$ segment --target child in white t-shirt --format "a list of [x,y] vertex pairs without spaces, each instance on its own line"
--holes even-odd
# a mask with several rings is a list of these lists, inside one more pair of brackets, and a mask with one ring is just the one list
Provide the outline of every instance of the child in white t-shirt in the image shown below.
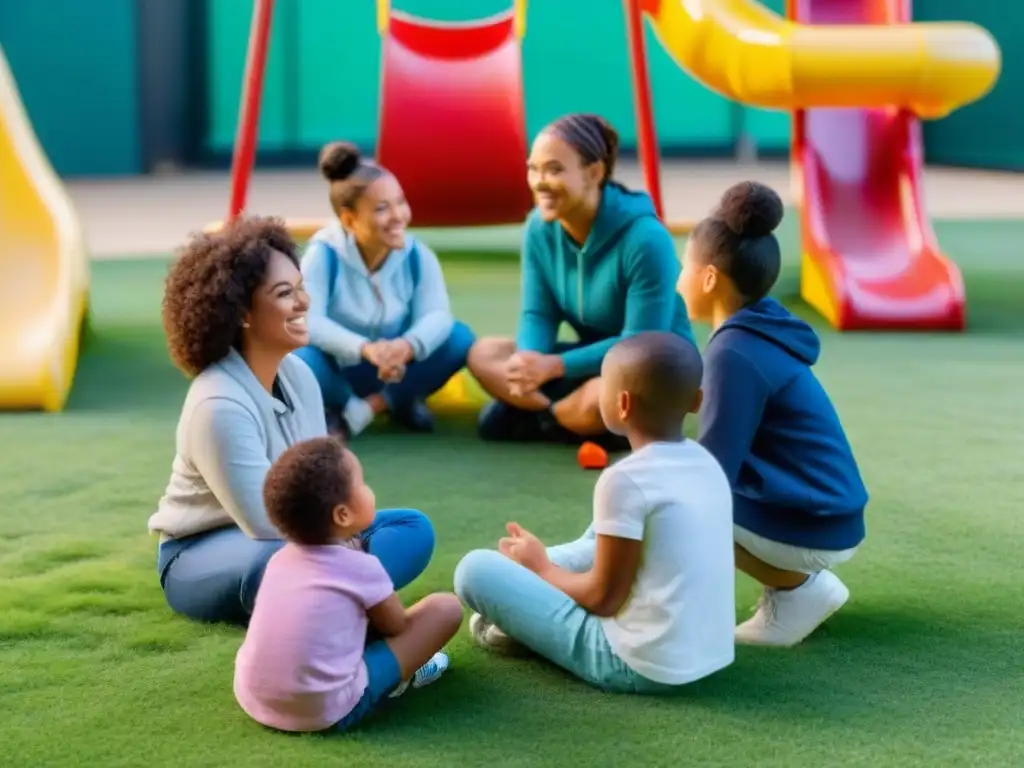
[[606,355],[602,368],[601,414],[609,431],[627,437],[634,452],[603,472],[595,487],[593,521],[581,540],[549,549],[517,523],[508,523],[508,536],[499,541],[499,551],[477,550],[466,555],[455,570],[455,592],[474,612],[470,627],[477,642],[493,650],[511,651],[521,644],[605,691],[661,694],[719,671],[733,662],[735,616],[732,493],[722,468],[704,447],[681,436],[684,417],[700,408],[701,355],[691,343],[671,333],[649,332],[632,336],[616,344]]

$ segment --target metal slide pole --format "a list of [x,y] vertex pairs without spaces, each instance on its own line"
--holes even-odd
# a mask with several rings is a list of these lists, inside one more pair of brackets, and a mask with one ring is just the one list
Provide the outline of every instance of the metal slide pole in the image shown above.
[[231,170],[231,198],[226,222],[234,220],[245,211],[247,193],[255,158],[258,124],[265,69],[268,51],[274,0],[254,0],[253,13],[243,80],[243,88]]
[[659,151],[653,113],[652,96],[644,38],[644,24],[640,0],[625,0],[626,17],[631,59],[631,65],[637,125],[637,150],[647,189],[653,201],[657,215],[664,220],[663,202],[659,169],[660,163]]

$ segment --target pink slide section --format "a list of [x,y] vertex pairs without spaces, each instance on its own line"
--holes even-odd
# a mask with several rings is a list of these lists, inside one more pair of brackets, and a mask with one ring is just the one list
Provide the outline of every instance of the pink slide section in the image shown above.
[[[958,267],[940,251],[925,209],[922,193],[923,148],[920,122],[911,113],[895,108],[865,109],[807,109],[794,112],[793,159],[802,207],[803,263],[801,273],[801,294],[837,328],[844,330],[962,330],[965,324],[965,299],[963,282]],[[893,24],[911,21],[910,0],[789,0],[789,17],[800,24],[823,25]]]

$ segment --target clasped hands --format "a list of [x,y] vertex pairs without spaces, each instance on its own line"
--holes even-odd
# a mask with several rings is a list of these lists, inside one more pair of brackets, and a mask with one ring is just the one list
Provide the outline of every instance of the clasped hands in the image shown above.
[[408,363],[414,358],[414,351],[412,345],[405,339],[397,339],[369,342],[362,347],[362,357],[377,368],[379,380],[386,383],[397,383],[403,379]]
[[535,393],[542,385],[551,380],[561,377],[564,373],[564,364],[562,358],[555,354],[543,354],[532,351],[518,351],[510,357],[506,364],[505,371],[506,379],[511,395],[515,397],[525,397]]

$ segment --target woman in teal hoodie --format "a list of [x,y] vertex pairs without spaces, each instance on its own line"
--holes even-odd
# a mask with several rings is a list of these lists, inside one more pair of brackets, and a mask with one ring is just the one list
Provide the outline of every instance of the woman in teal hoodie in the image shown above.
[[[471,348],[467,367],[494,400],[481,411],[479,430],[483,439],[504,440],[551,439],[573,443],[589,438],[620,447],[604,426],[598,405],[599,377],[604,354],[621,338],[644,331],[670,331],[694,342],[686,308],[676,289],[680,266],[672,237],[658,218],[648,194],[630,190],[612,180],[620,140],[613,127],[597,115],[571,114],[547,126],[534,141],[528,163],[528,181],[537,202],[526,223],[522,255],[522,305],[517,339],[482,338]],[[578,339],[574,342],[558,342],[561,323],[569,324]]]

